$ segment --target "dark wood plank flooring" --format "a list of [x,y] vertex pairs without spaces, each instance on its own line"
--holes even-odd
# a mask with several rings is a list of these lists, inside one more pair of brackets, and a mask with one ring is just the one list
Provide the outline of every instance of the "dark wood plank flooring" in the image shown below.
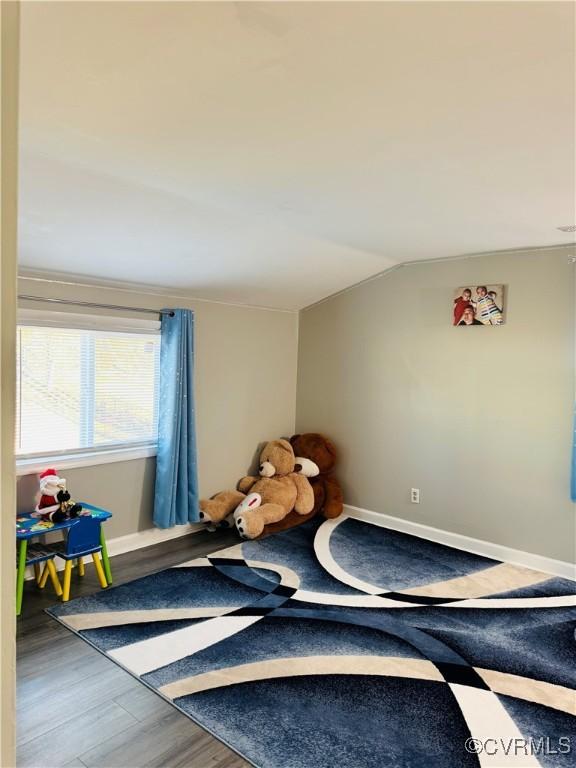
[[[44,613],[44,609],[57,602],[49,582],[42,592],[31,582],[26,582],[22,615],[18,620],[18,700],[17,704],[18,748],[17,765],[21,768],[239,768],[250,765],[149,689]],[[115,585],[123,583],[236,543],[238,539],[232,531],[211,533],[202,532],[114,557],[111,561]],[[99,591],[93,566],[87,562],[85,577],[80,578],[74,570],[71,598]]]

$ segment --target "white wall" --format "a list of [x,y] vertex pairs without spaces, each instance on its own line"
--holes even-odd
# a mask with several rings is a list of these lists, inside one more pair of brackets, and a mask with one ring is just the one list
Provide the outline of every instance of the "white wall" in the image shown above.
[[[237,480],[246,473],[260,442],[293,433],[295,416],[298,314],[294,312],[267,310],[179,298],[174,296],[131,292],[116,289],[45,282],[20,278],[18,293],[151,308],[174,306],[192,308],[195,314],[195,365],[196,421],[200,494],[207,497],[222,489],[235,487]],[[66,470],[69,487],[74,497],[110,508],[115,513],[107,528],[109,538],[151,528],[155,465],[154,458]],[[18,505],[20,510],[29,509],[36,491],[36,476],[18,479]],[[45,305],[22,302],[23,306],[41,307]],[[70,311],[78,312],[78,308],[69,307]]]
[[[406,266],[343,293],[301,313],[296,431],[323,430],[337,441],[343,455],[338,471],[344,483],[346,501],[350,504],[557,559],[572,561],[575,547],[575,508],[569,499],[569,478],[574,392],[574,268],[567,255],[576,251],[568,249],[514,253]],[[453,290],[461,285],[507,284],[508,302],[507,323],[500,327],[455,328],[450,325]],[[421,488],[421,505],[410,504],[410,487]]]

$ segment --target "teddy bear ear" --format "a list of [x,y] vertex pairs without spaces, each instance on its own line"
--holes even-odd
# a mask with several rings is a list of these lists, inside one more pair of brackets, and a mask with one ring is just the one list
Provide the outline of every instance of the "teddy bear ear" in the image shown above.
[[299,434],[295,434],[297,435],[293,435],[290,439],[290,442],[293,446],[297,440],[300,436]]

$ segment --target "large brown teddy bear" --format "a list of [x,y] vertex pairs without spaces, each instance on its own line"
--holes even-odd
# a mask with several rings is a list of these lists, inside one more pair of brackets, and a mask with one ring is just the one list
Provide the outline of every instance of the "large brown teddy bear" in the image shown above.
[[313,511],[317,514],[321,514],[329,520],[337,517],[343,512],[343,495],[341,487],[337,479],[332,473],[337,460],[337,452],[333,443],[326,437],[318,433],[305,433],[291,437],[290,442],[296,456],[311,460],[318,467],[319,473],[309,478],[314,492],[315,501]]
[[317,433],[294,434],[290,439],[301,473],[308,477],[314,493],[314,505],[312,511],[306,516],[297,515],[293,512],[280,521],[267,525],[264,530],[265,535],[278,532],[294,527],[319,514],[329,519],[338,517],[343,512],[343,496],[340,484],[332,472],[337,460],[337,452],[333,443],[324,435]]
[[[259,477],[245,477],[238,483],[238,490],[220,492],[210,499],[200,501],[200,517],[202,522],[219,524],[234,512],[234,520],[237,530],[243,538],[253,539],[261,534],[265,525],[281,521],[293,510],[299,515],[306,515],[311,512],[314,506],[314,495],[309,479],[295,472],[295,454],[289,441],[281,439],[272,441],[265,446],[260,455]],[[251,500],[255,501],[254,505],[249,504]]]

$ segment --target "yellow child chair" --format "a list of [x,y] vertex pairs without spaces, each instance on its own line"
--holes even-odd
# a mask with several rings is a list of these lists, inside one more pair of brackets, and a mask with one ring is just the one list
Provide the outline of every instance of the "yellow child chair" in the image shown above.
[[100,554],[102,547],[100,543],[100,528],[101,522],[97,519],[90,516],[80,516],[74,524],[69,528],[66,542],[50,545],[55,555],[65,560],[65,564],[62,601],[68,601],[70,596],[72,562],[77,559],[79,575],[84,576],[84,568],[83,557],[91,555],[101,587],[105,589],[108,585],[100,558]]

